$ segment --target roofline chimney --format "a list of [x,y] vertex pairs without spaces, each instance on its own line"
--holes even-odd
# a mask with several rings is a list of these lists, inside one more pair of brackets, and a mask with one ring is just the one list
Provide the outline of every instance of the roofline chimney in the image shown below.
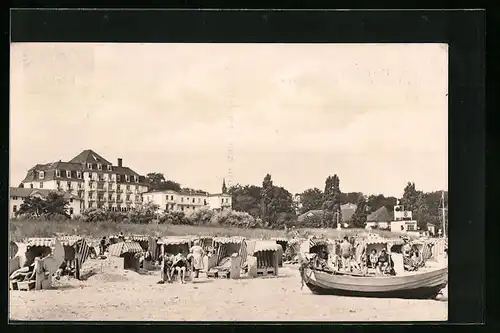
[[120,167],[122,167],[122,162],[123,162],[122,158],[118,158],[117,162],[117,166]]

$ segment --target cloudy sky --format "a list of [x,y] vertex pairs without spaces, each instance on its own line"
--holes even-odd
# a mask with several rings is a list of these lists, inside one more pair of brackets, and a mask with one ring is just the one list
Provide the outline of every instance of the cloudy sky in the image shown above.
[[[35,44],[11,44],[11,80],[10,145],[11,186],[17,186],[34,164],[70,159],[85,149],[92,149],[114,163],[121,156],[125,164],[140,173],[159,172],[185,186],[215,192],[220,190],[221,181],[232,170],[231,183],[261,184],[266,173],[271,173],[274,183],[296,193],[311,187],[323,188],[327,175],[338,174],[342,191],[358,191],[400,196],[407,181],[414,181],[420,190],[447,189],[448,53],[446,45],[434,44],[341,45],[331,44]],[[231,145],[233,160],[228,158]]]

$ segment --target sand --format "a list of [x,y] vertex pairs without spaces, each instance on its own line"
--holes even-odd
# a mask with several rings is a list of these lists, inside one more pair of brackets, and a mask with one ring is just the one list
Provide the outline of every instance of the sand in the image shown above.
[[10,291],[10,320],[67,320],[90,321],[136,320],[153,321],[350,321],[446,321],[448,311],[447,290],[435,300],[377,299],[314,295],[305,286],[302,291],[297,266],[287,266],[282,268],[278,277],[271,277],[251,279],[245,278],[239,280],[209,279],[202,274],[200,278],[194,282],[183,285],[177,283],[161,285],[156,284],[161,274],[157,271],[141,274],[120,269],[122,263],[114,258],[105,260],[90,260],[84,265],[83,274],[89,277],[84,281],[62,277],[60,281],[53,281],[54,289],[37,291]]

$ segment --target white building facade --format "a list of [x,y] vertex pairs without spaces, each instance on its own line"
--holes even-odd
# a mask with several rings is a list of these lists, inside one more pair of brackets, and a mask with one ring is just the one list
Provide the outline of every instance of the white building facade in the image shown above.
[[127,211],[142,205],[142,193],[147,192],[148,188],[145,178],[129,168],[124,166],[121,157],[117,161],[117,165],[112,164],[98,154],[91,150],[86,150],[68,162],[56,162],[45,164],[38,164],[29,170],[27,175],[22,182],[22,187],[30,189],[47,189],[67,192],[79,198],[83,203],[83,209],[94,208],[110,209],[117,211]]
[[181,211],[187,213],[203,208],[218,210],[223,210],[232,209],[232,196],[226,193],[210,194],[204,192],[186,191],[181,191],[179,192],[171,190],[167,190],[163,191],[153,191],[142,194],[144,202],[151,202],[159,206],[160,211]]

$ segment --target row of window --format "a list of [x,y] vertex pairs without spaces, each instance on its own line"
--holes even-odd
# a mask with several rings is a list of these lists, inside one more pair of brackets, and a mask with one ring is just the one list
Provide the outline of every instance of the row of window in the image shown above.
[[[124,200],[124,197],[122,196],[115,197],[111,195],[109,197],[108,195],[108,200],[112,201],[117,200],[122,200],[131,201],[133,197],[132,197],[129,195],[126,196]],[[100,201],[104,201],[105,196],[97,196],[89,195],[89,199],[92,200],[96,199],[96,198]],[[135,201],[140,201],[140,197],[135,197]]]
[[[93,168],[93,164],[91,163],[87,163],[87,165],[88,169],[92,170]],[[97,164],[97,170],[102,170],[102,164]],[[112,165],[107,165],[107,171],[112,171]]]
[[[100,180],[105,181],[103,180],[121,181],[121,175],[110,175],[106,174],[102,175],[99,177],[97,173],[92,173],[92,175],[91,179],[96,180]],[[45,171],[39,171],[39,180],[43,180],[45,176]],[[70,170],[65,170],[65,177],[68,178],[72,178],[72,175]],[[76,178],[78,179],[82,179],[82,175],[81,171],[76,171]],[[56,169],[55,172],[55,176],[57,177],[61,177],[61,170]],[[123,175],[125,176],[125,181],[130,183],[131,179],[129,175]],[[139,177],[134,175],[133,177],[134,181],[134,182],[138,183],[139,181]]]

